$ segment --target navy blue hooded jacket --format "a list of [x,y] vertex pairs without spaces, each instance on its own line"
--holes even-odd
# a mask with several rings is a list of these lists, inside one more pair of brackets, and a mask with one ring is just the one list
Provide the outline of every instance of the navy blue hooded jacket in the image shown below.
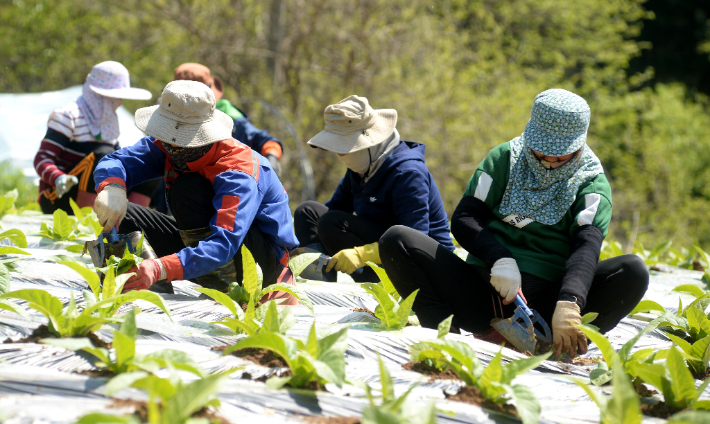
[[425,145],[409,141],[402,141],[368,181],[364,183],[358,174],[349,169],[339,184],[332,198],[325,204],[329,209],[338,210],[350,213],[355,212],[358,216],[388,227],[395,225],[402,225],[415,229],[432,238],[450,250],[454,250],[449,228],[448,220],[440,194],[432,176],[426,166],[424,157]]

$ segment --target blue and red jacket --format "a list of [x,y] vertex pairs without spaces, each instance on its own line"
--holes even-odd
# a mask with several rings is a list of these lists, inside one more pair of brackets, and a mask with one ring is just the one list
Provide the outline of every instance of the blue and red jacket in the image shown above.
[[[231,260],[241,246],[252,222],[270,238],[283,264],[287,261],[286,251],[297,247],[299,243],[293,231],[292,218],[285,189],[265,158],[234,138],[214,143],[209,151],[199,160],[188,163],[189,172],[197,172],[212,183],[215,193],[212,204],[217,211],[210,221],[212,235],[201,241],[195,248],[187,247],[175,254],[160,258],[165,266],[168,276],[168,281],[198,277],[219,268]],[[161,141],[147,135],[131,147],[124,148],[103,158],[94,171],[97,194],[108,184],[118,184],[128,189],[144,181],[164,177],[168,190],[173,180],[179,175],[174,169]]]

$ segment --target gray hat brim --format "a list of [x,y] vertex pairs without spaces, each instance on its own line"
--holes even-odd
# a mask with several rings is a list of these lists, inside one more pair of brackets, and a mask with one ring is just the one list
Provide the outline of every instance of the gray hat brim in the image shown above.
[[144,89],[132,87],[121,88],[115,89],[106,89],[100,88],[89,84],[89,88],[96,93],[103,96],[113,98],[135,100],[148,100],[152,98],[152,95],[150,91]]
[[138,109],[135,114],[135,120],[136,126],[147,134],[169,144],[184,147],[199,147],[219,141],[232,138],[233,119],[225,113],[215,109],[211,117],[199,123],[189,124],[181,122],[174,116],[165,116],[170,114],[159,110],[159,105]]
[[309,145],[317,147],[339,154],[347,154],[375,146],[385,141],[392,133],[396,127],[397,119],[397,112],[393,109],[380,109],[375,111],[378,117],[376,124],[369,128],[361,131],[356,131],[350,134],[343,135],[324,130],[315,135],[312,139],[308,141]]

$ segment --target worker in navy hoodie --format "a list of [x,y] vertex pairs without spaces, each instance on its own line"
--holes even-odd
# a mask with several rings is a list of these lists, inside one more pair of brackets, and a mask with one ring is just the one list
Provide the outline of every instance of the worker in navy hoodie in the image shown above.
[[[264,287],[277,282],[293,283],[293,276],[287,266],[288,251],[299,244],[292,230],[292,221],[286,192],[267,159],[231,137],[233,121],[228,115],[215,109],[215,97],[208,85],[193,81],[173,81],[165,87],[158,105],[140,109],[136,113],[136,125],[149,135],[132,146],[106,156],[100,161],[94,173],[98,195],[94,208],[106,233],[115,226],[123,234],[142,230],[159,257],[154,260],[146,260],[130,271],[137,273],[124,285],[124,291],[148,289],[157,282],[189,279],[205,287],[226,291],[230,283],[242,280],[240,247],[246,245],[263,271]],[[167,186],[166,196],[172,217],[142,206],[126,203],[126,190],[137,184],[163,175]],[[287,297],[282,291],[269,298]]]
[[334,282],[333,270],[350,274],[356,282],[380,281],[373,270],[364,266],[368,260],[380,265],[378,241],[384,232],[394,225],[403,225],[414,229],[436,240],[450,250],[454,250],[446,214],[440,194],[432,176],[425,164],[423,144],[401,140],[396,128],[397,112],[392,109],[373,110],[367,98],[354,95],[324,109],[325,130],[313,137],[307,144],[335,153],[348,168],[330,200],[323,205],[314,201],[308,201],[298,206],[294,214],[295,231],[302,247],[332,256],[322,277],[306,270],[305,278],[321,278]]

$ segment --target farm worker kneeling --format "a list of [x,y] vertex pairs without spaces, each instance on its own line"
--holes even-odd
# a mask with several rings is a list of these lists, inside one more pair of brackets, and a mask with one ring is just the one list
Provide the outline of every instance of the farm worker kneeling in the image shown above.
[[[51,214],[59,208],[71,215],[70,199],[74,200],[80,207],[93,206],[96,196],[92,174],[96,165],[102,157],[118,150],[119,125],[116,110],[122,103],[123,99],[148,100],[153,96],[148,90],[130,87],[129,72],[122,64],[114,61],[107,61],[95,65],[87,77],[82,89],[82,94],[75,100],[53,111],[48,119],[48,129],[34,160],[35,169],[40,178],[38,202],[43,213]],[[160,183],[151,181],[132,188],[128,196],[129,201],[147,206]]]
[[563,351],[574,357],[578,350],[586,352],[586,338],[574,324],[581,324],[581,313],[594,312],[600,314],[593,323],[603,332],[609,331],[636,306],[647,289],[649,276],[644,262],[635,255],[625,255],[598,262],[600,251],[612,214],[611,190],[599,160],[585,142],[591,113],[587,102],[577,95],[563,89],[551,89],[539,94],[533,103],[531,117],[522,135],[492,149],[475,171],[452,217],[451,227],[454,237],[469,254],[465,262],[436,240],[400,225],[389,229],[380,240],[380,254],[384,267],[400,295],[404,297],[419,288],[413,307],[423,326],[433,328],[453,313],[453,326],[472,332],[476,337],[499,344],[505,339],[489,325],[493,318],[511,318],[516,306],[511,303],[519,292],[552,328],[555,353]]
[[[354,95],[324,109],[325,130],[313,137],[307,144],[335,153],[348,169],[331,198],[325,205],[312,201],[302,203],[294,212],[295,232],[303,247],[308,247],[332,256],[326,271],[334,269],[349,274],[358,282],[375,282],[380,280],[372,269],[365,266],[368,260],[379,265],[378,240],[387,229],[397,224],[409,227],[435,240],[451,252],[454,248],[450,234],[447,217],[440,194],[432,176],[426,167],[424,157],[425,145],[401,139],[396,129],[397,111],[392,109],[373,110],[367,98]],[[307,279],[313,276],[300,274]],[[363,271],[354,272],[364,267]]]
[[[135,124],[149,135],[130,147],[104,157],[94,173],[98,195],[95,210],[106,232],[116,225],[121,233],[143,231],[160,259],[143,261],[125,285],[124,291],[147,289],[160,280],[190,279],[204,287],[225,291],[231,282],[242,280],[241,245],[246,245],[263,271],[264,287],[279,282],[293,283],[293,276],[287,266],[288,250],[297,246],[298,242],[293,232],[287,193],[266,158],[231,137],[233,121],[229,116],[215,109],[215,98],[211,89],[203,83],[192,81],[173,81],[165,87],[158,105],[139,109],[136,113]],[[167,202],[174,218],[144,207],[126,203],[126,188],[161,176],[165,178]],[[287,296],[284,292],[273,292],[272,298]],[[294,298],[289,298],[285,304],[297,302]]]
[[210,69],[203,65],[196,63],[183,63],[174,70],[174,80],[189,80],[202,82],[210,87],[215,94],[216,102],[215,108],[227,114],[233,119],[232,137],[256,151],[268,159],[274,171],[280,176],[280,166],[279,161],[283,152],[283,146],[280,140],[270,134],[265,130],[257,128],[249,120],[245,112],[236,107],[228,100],[223,98],[223,86],[219,77],[211,75]]

